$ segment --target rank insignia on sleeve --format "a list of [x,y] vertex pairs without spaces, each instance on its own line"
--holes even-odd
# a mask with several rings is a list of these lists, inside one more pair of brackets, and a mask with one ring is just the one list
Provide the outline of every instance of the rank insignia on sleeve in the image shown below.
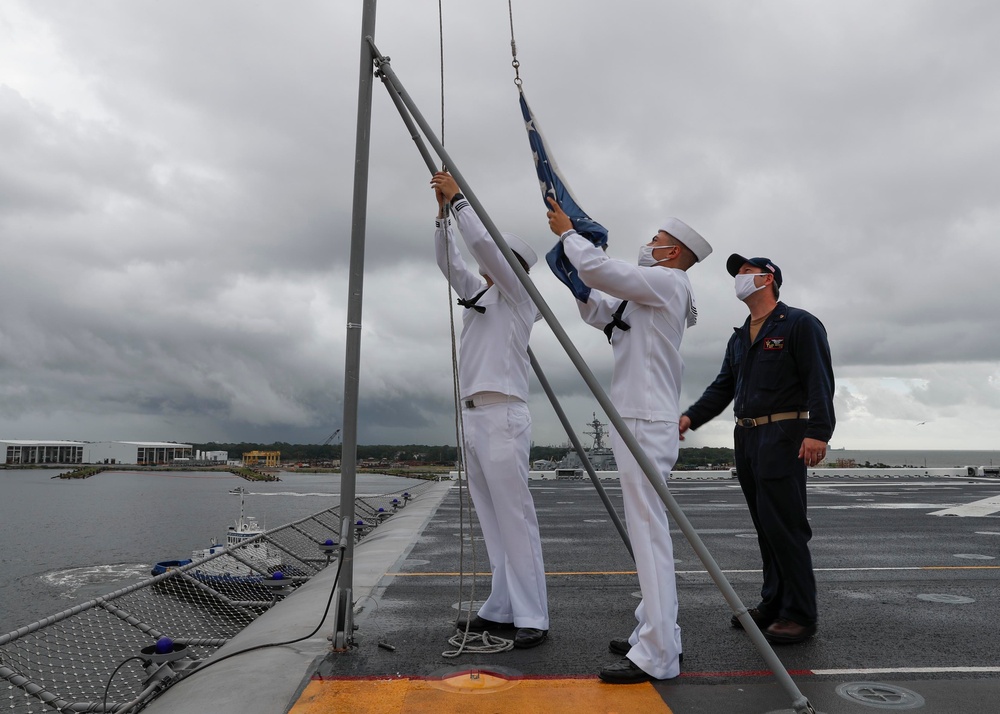
[[782,350],[784,346],[784,337],[776,337],[774,338],[766,338],[763,343],[763,350]]

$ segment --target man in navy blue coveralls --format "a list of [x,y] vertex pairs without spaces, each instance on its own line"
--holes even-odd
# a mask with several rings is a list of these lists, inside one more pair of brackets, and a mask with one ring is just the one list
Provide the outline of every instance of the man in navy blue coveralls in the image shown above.
[[[835,424],[833,403],[834,379],[826,331],[821,322],[809,313],[777,301],[782,279],[780,268],[767,258],[746,258],[734,253],[727,262],[727,270],[735,277],[737,297],[748,305],[750,317],[730,338],[720,373],[699,399],[679,419],[681,438],[687,429],[696,429],[721,413],[730,402],[734,402],[736,470],[757,534],[764,569],[760,603],[748,612],[769,641],[775,644],[795,644],[815,635],[817,624],[816,586],[808,543],[812,534],[807,518],[806,469],[823,461]],[[743,627],[735,615],[730,619],[734,627]]]

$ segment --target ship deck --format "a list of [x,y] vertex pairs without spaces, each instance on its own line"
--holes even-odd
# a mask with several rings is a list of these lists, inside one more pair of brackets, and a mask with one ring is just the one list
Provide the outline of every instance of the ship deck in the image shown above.
[[[607,685],[595,677],[599,669],[617,658],[606,650],[609,639],[627,636],[633,627],[639,587],[630,558],[590,482],[532,481],[531,487],[539,517],[547,574],[551,627],[547,641],[535,649],[445,657],[461,600],[482,601],[489,589],[488,579],[480,574],[471,593],[471,573],[487,571],[484,543],[469,536],[468,519],[456,484],[443,483],[424,493],[357,546],[355,574],[356,622],[355,647],[331,653],[328,628],[303,643],[242,654],[177,684],[147,708],[147,712],[380,712],[632,712],[792,712],[794,700],[773,676],[745,633],[730,626],[730,609],[679,531],[673,534],[685,657],[680,678],[636,685]],[[819,713],[903,710],[926,712],[996,712],[1000,698],[1000,650],[996,646],[995,623],[999,621],[1000,481],[988,478],[826,478],[809,479],[810,516],[814,531],[812,547],[819,590],[820,619],[818,636],[805,643],[774,649],[799,690]],[[754,532],[735,480],[673,479],[670,489],[746,605],[755,605],[760,575]],[[311,631],[322,619],[336,568],[335,564],[256,622],[218,654],[273,641],[275,632]],[[621,494],[616,482],[603,484],[621,514]]]

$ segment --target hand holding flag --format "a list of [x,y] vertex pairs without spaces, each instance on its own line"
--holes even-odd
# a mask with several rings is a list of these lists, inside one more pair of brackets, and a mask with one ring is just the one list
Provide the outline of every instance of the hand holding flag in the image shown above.
[[547,213],[550,228],[555,235],[560,236],[564,233],[572,228],[572,222],[568,216],[562,209],[554,198],[548,196],[547,201],[553,207]]

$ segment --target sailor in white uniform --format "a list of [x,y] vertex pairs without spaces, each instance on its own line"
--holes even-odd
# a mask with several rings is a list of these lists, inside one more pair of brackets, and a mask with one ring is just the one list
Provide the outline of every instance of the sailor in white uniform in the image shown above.
[[[694,324],[698,313],[686,270],[712,253],[711,245],[681,220],[669,218],[651,241],[641,247],[638,265],[610,258],[605,252],[574,231],[570,219],[553,200],[548,216],[551,230],[559,235],[566,255],[591,291],[587,303],[577,302],[582,317],[587,323],[606,331],[614,351],[614,367],[610,397],[664,484],[677,459],[679,440],[679,401],[683,364],[679,351],[685,328]],[[642,597],[635,614],[638,624],[628,639],[613,639],[608,648],[624,659],[599,671],[601,680],[612,683],[632,683],[677,677],[680,672],[681,641],[672,545],[665,506],[617,432],[612,431],[612,443],[620,475],[628,533],[634,553]]]
[[[439,205],[435,236],[437,262],[465,307],[459,357],[459,380],[469,489],[484,536],[492,573],[491,594],[469,623],[469,631],[516,629],[514,647],[521,648],[535,647],[546,639],[549,626],[545,577],[537,517],[528,484],[531,419],[527,405],[529,360],[527,350],[530,333],[538,314],[534,303],[450,174],[439,172],[432,179]],[[446,203],[450,203],[460,232],[483,276],[469,269],[458,250],[443,210]],[[538,256],[521,238],[505,232],[503,236],[527,271],[536,261]],[[466,622],[461,618],[457,625],[464,630]]]

